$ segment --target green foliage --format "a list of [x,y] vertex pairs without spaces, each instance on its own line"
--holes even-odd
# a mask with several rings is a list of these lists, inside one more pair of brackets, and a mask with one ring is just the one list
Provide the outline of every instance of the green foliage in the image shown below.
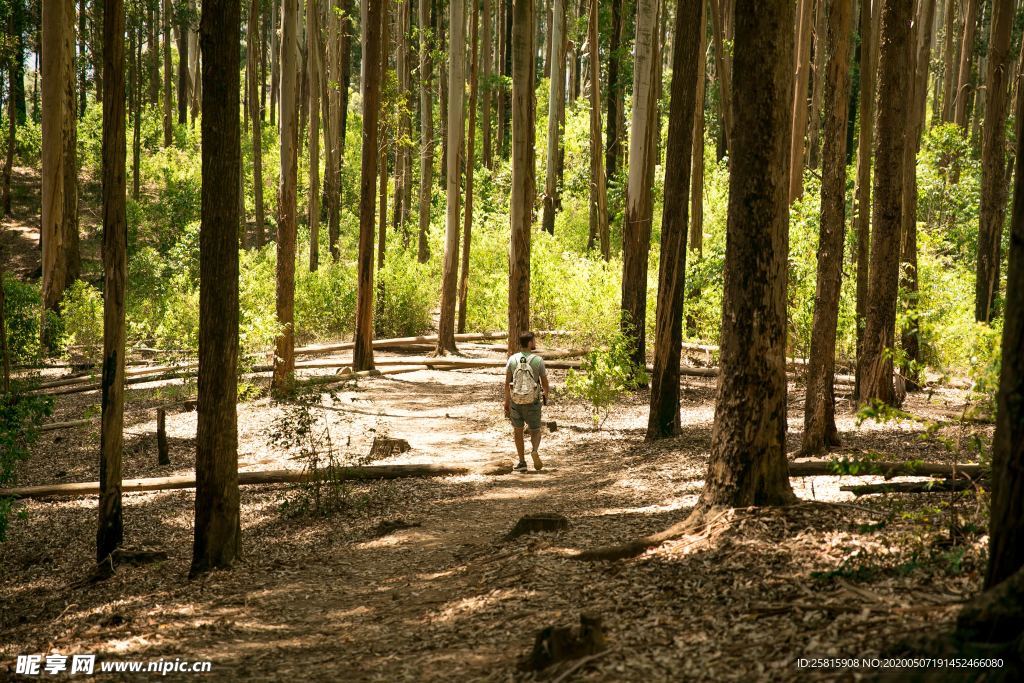
[[[432,321],[432,312],[438,292],[437,282],[431,277],[433,269],[427,264],[418,264],[414,250],[397,250],[389,254],[384,267],[376,276],[379,283],[375,316],[376,336],[383,338],[403,337],[421,334],[430,328]],[[354,302],[355,293],[353,289],[352,296]]]
[[64,327],[64,334],[61,343],[68,357],[77,362],[85,362],[98,363],[102,354],[103,342],[103,300],[100,291],[91,285],[81,280],[76,280],[66,291],[61,303],[61,317]]
[[28,363],[38,360],[40,355],[40,336],[39,329],[41,302],[41,296],[39,286],[33,283],[24,283],[10,276],[5,273],[2,284],[5,294],[5,306],[8,352],[12,365]]
[[625,392],[632,391],[647,382],[646,368],[637,366],[631,359],[632,344],[629,336],[617,332],[607,343],[591,351],[583,360],[580,373],[570,369],[566,379],[566,390],[569,395],[585,400],[592,405],[594,424],[600,427],[607,418],[610,409]]
[[[31,445],[37,440],[40,427],[44,419],[52,413],[52,398],[12,392],[0,394],[0,488],[8,486],[13,480],[16,467],[18,463],[28,458]],[[7,518],[12,502],[10,498],[0,498],[0,542],[6,538]]]

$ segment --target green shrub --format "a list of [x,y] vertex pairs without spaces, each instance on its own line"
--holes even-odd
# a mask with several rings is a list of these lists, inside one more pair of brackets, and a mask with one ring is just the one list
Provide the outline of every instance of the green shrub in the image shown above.
[[8,351],[12,365],[30,363],[40,358],[40,333],[39,328],[41,304],[41,297],[38,285],[21,282],[15,278],[5,274],[2,283],[5,295],[5,309]]
[[[0,489],[13,482],[16,465],[28,457],[30,447],[38,437],[38,431],[44,419],[52,413],[52,399],[44,396],[35,396],[18,393],[0,394]],[[8,516],[13,500],[8,498],[0,498],[0,541],[5,540]]]
[[586,401],[592,405],[594,424],[600,427],[608,417],[609,410],[625,392],[632,391],[647,382],[646,369],[638,366],[631,360],[631,343],[629,338],[621,333],[615,333],[607,343],[592,350],[583,360],[580,373],[573,370],[568,371],[565,388],[568,394]]
[[375,316],[375,335],[380,338],[389,338],[419,335],[429,330],[432,324],[432,313],[438,294],[438,283],[431,278],[431,267],[427,264],[418,264],[414,250],[389,253],[383,269],[376,274],[377,280],[383,286],[377,290],[378,297]]
[[84,362],[99,363],[103,346],[103,299],[99,290],[85,282],[77,279],[66,291],[60,305],[64,332],[62,344],[68,357],[76,362]]

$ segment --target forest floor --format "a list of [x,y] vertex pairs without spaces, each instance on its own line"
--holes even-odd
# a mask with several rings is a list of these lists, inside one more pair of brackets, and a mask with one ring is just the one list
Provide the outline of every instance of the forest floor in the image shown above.
[[[583,562],[571,557],[575,551],[632,540],[685,519],[702,489],[714,412],[714,379],[683,378],[683,434],[657,443],[644,442],[648,396],[642,391],[616,404],[601,429],[595,428],[588,407],[561,394],[564,372],[550,371],[557,392],[544,414],[558,429],[543,435],[544,471],[488,477],[484,474],[345,485],[340,508],[330,515],[311,514],[311,490],[298,485],[242,486],[242,557],[232,569],[189,581],[194,500],[192,490],[124,494],[125,544],[163,549],[169,559],[140,567],[122,567],[107,581],[82,585],[94,566],[96,498],[18,502],[6,542],[0,545],[0,678],[12,671],[16,654],[97,654],[99,660],[210,660],[216,680],[556,680],[564,667],[530,674],[516,669],[542,627],[577,623],[581,613],[601,618],[610,650],[568,675],[571,680],[836,680],[838,672],[799,668],[798,658],[877,657],[914,633],[951,626],[960,605],[981,587],[986,503],[975,492],[854,497],[839,485],[880,481],[880,477],[793,477],[800,504],[785,508],[735,510],[700,538],[680,537],[626,561]],[[479,466],[503,458],[511,467],[514,450],[499,400],[500,372],[493,370],[427,370],[316,389],[290,405],[256,397],[239,405],[239,469],[301,468],[301,449],[285,442],[310,423],[316,452],[364,463],[374,435],[407,439],[413,450],[380,462]],[[189,396],[195,385],[155,384],[131,387],[126,417],[125,479],[192,472],[196,414],[181,406],[168,415],[171,466],[157,466],[154,406]],[[97,480],[98,392],[60,397],[52,421],[94,418],[90,426],[46,432],[19,473],[21,485]],[[923,421],[857,425],[845,396],[840,398],[841,457],[879,452],[888,460],[964,461],[972,458],[927,437]],[[955,421],[966,400],[961,390],[938,388],[909,396],[905,409],[924,420]],[[504,539],[522,514],[556,512],[570,519],[568,530]],[[796,452],[802,427],[803,388],[790,384],[789,451]],[[500,348],[466,343],[464,354],[498,358]],[[953,424],[938,431],[954,442],[970,440],[964,427]],[[382,524],[398,520],[413,526],[389,532]],[[857,680],[870,671],[849,669],[840,678]],[[102,674],[100,680],[128,680],[128,674]]]

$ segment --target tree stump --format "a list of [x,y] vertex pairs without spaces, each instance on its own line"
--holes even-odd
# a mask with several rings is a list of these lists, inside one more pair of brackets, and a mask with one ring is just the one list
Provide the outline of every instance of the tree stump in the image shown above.
[[376,459],[382,459],[411,450],[411,447],[407,440],[401,439],[395,439],[387,437],[375,437],[370,450],[370,457]]
[[168,442],[167,440],[165,423],[166,417],[166,412],[164,408],[159,408],[157,412],[157,433],[158,465],[170,465]]
[[568,528],[569,520],[565,517],[556,513],[532,513],[521,517],[514,527],[506,536],[506,540],[511,540],[523,535],[536,532],[559,531]]
[[608,645],[600,618],[596,616],[581,614],[579,626],[547,626],[537,633],[532,651],[520,660],[519,669],[525,671],[539,671],[557,663],[591,656],[606,650]]

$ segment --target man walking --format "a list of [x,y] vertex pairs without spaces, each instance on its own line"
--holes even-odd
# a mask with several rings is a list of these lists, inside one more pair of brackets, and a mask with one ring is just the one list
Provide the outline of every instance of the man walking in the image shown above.
[[541,420],[542,404],[546,406],[549,393],[549,385],[543,358],[533,353],[536,347],[535,334],[528,331],[520,334],[519,339],[520,350],[509,357],[506,367],[504,391],[504,409],[506,417],[510,417],[513,427],[515,444],[518,456],[518,462],[514,469],[522,472],[528,469],[525,458],[524,427],[529,427],[531,438],[531,457],[536,470],[541,470],[543,466],[538,451],[541,439]]

